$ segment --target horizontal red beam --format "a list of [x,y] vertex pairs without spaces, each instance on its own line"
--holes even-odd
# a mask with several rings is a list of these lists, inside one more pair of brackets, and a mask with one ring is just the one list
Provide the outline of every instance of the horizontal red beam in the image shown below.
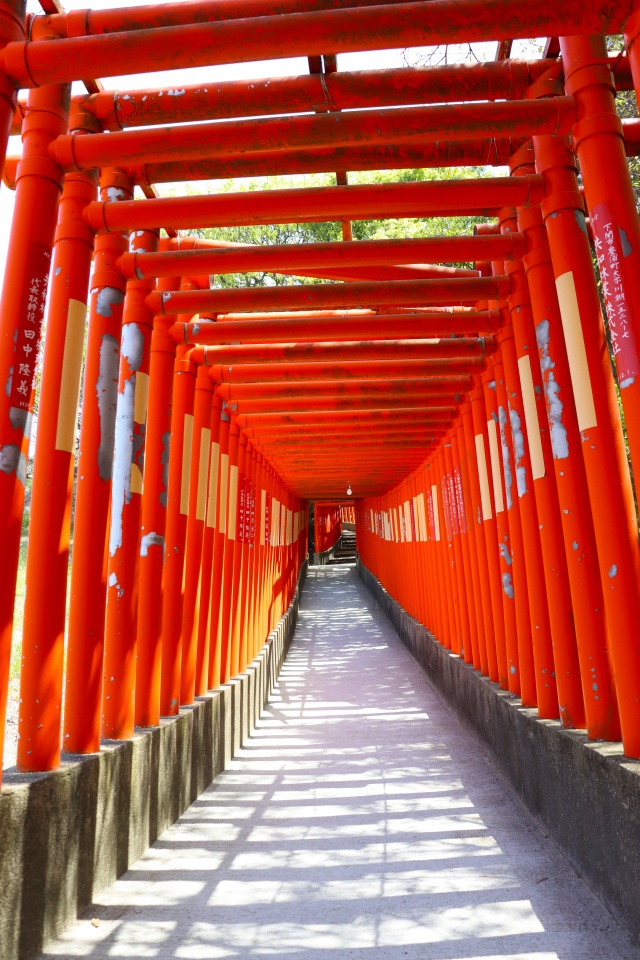
[[388,339],[390,335],[403,339],[455,334],[487,334],[497,332],[501,324],[500,311],[470,311],[443,311],[418,315],[388,314],[362,317],[322,318],[315,319],[206,321],[201,319],[196,322],[174,324],[170,331],[177,343],[194,344],[294,342],[329,340]]
[[194,347],[189,354],[190,359],[197,363],[209,366],[222,365],[262,364],[271,366],[275,364],[314,362],[328,365],[336,362],[389,360],[393,361],[427,359],[483,357],[492,353],[497,346],[493,337],[479,338],[434,338],[430,340],[404,340],[327,342],[250,344],[240,344]]
[[211,290],[154,292],[147,297],[146,303],[154,314],[181,314],[241,312],[375,306],[379,304],[410,305],[425,305],[436,304],[455,305],[472,304],[480,300],[504,300],[510,293],[510,279],[504,276],[482,278],[330,284],[314,284],[253,288],[219,288]]
[[[87,76],[106,77],[190,67],[334,53],[519,38],[621,32],[633,7],[632,0],[612,4],[610,0],[566,0],[561,5],[551,0],[492,0],[491,4],[474,0],[435,0],[351,9],[259,17],[215,23],[202,23],[41,42],[11,42],[0,53],[0,70],[4,70],[22,88],[67,82]],[[78,29],[82,29],[82,18],[77,18]]]
[[159,183],[286,174],[317,173],[341,171],[376,170],[475,166],[507,166],[511,155],[525,140],[503,137],[460,141],[443,141],[436,143],[399,143],[391,145],[379,143],[358,147],[328,147],[274,154],[261,152],[228,159],[179,161],[157,164],[152,163],[125,168],[136,183]]
[[229,401],[264,399],[294,399],[298,397],[315,398],[330,396],[336,399],[361,396],[398,397],[421,394],[426,396],[455,395],[463,394],[471,388],[471,378],[467,377],[393,380],[370,380],[322,381],[303,383],[274,382],[267,384],[220,384],[217,388],[218,395],[223,399]]
[[[225,161],[215,160],[182,161],[160,164],[146,164],[126,167],[125,171],[136,183],[147,186],[158,183],[303,173],[368,170],[408,169],[432,167],[491,166],[507,166],[512,153],[525,141],[503,137],[469,141],[420,144],[373,145],[355,148],[320,148],[315,150],[291,151],[284,154],[270,154],[258,153]],[[7,157],[3,174],[3,182],[11,189],[15,189],[15,180],[19,156]]]
[[541,175],[407,183],[379,184],[247,192],[175,198],[96,202],[88,205],[84,212],[85,221],[95,229],[119,232],[134,229],[153,229],[161,226],[185,229],[201,227],[243,225],[261,223],[324,222],[343,219],[396,218],[432,215],[451,215],[452,210],[469,215],[491,214],[504,206],[524,206],[541,202],[544,196],[544,181]]
[[[180,0],[180,2],[153,4],[98,10],[91,9],[71,11],[60,16],[47,18],[44,22],[45,32],[53,30],[60,36],[97,35],[125,31],[162,28],[197,23],[213,23],[221,21],[324,10],[383,5],[389,0],[212,0],[204,3],[200,0]],[[39,22],[44,18],[36,18],[34,29],[37,35]]]
[[404,407],[391,411],[384,409],[369,409],[358,411],[301,411],[284,414],[273,413],[237,414],[236,421],[239,427],[255,426],[258,432],[261,424],[282,423],[294,427],[300,424],[325,424],[329,426],[335,422],[351,423],[357,433],[359,423],[365,423],[407,419],[427,424],[446,420],[455,414],[457,408],[434,408]]
[[118,259],[118,268],[125,277],[134,279],[246,272],[287,272],[349,267],[408,264],[454,263],[467,261],[520,259],[526,250],[524,235],[520,233],[483,236],[432,237],[423,239],[357,241],[272,245],[221,245],[217,248],[153,253],[127,253]]
[[227,158],[257,151],[276,153],[330,146],[362,146],[372,143],[436,142],[442,140],[468,139],[470,131],[477,137],[496,136],[520,137],[544,134],[567,134],[576,120],[575,104],[572,97],[556,97],[547,99],[395,108],[285,117],[179,125],[78,136],[61,136],[50,145],[50,154],[64,170],[84,170],[107,166],[126,166],[131,164],[207,158]]
[[[354,435],[366,441],[371,438],[377,442],[386,438],[408,438],[418,445],[424,442],[443,437],[447,431],[447,426],[434,424],[414,422],[378,424],[360,424]],[[291,426],[269,426],[261,424],[258,430],[251,428],[246,429],[245,433],[252,443],[266,445],[273,443],[277,444],[282,440],[293,441],[297,435],[302,439],[308,439],[318,443],[327,442],[326,424],[298,424],[293,431]],[[342,442],[354,437],[353,425],[334,423],[331,428],[331,436]]]
[[[277,412],[282,413],[310,410],[361,410],[369,408],[382,409],[392,409],[398,407],[418,407],[425,410],[429,402],[445,405],[451,410],[453,405],[460,403],[466,398],[464,394],[450,392],[430,397],[422,393],[408,393],[398,396],[377,394],[370,396],[363,395],[335,397],[328,396],[320,397],[309,397],[302,396],[294,398],[278,397],[279,398],[267,397],[259,399],[240,399],[236,401],[239,413]],[[332,443],[333,439],[328,440],[324,441]]]
[[297,439],[293,437],[284,437],[263,439],[262,444],[267,450],[276,452],[276,458],[280,456],[285,457],[288,452],[313,455],[316,450],[326,452],[331,456],[335,455],[335,451],[339,449],[341,457],[345,449],[364,447],[389,448],[397,447],[421,449],[427,444],[444,435],[444,430],[435,435],[431,432],[424,431],[420,434],[413,434],[396,436],[346,435],[339,436],[329,442],[326,437],[319,437],[303,436]]
[[[177,161],[159,164],[144,164],[126,168],[126,172],[137,183],[144,185],[158,183],[276,175],[333,172],[340,170],[358,171],[473,166],[507,166],[513,152],[523,144],[524,139],[493,138],[420,144],[378,144],[352,148],[318,148],[314,150],[290,151],[285,154],[272,154],[258,153],[226,160]],[[640,151],[640,137],[635,119],[622,119],[627,156],[636,156]],[[7,157],[3,174],[3,182],[11,189],[15,189],[15,180],[19,156]]]
[[[152,90],[107,91],[88,97],[76,98],[82,107],[98,118],[106,129],[114,131],[164,123],[177,123],[311,112],[327,112],[393,106],[486,100],[523,100],[529,85],[550,68],[543,60],[510,60],[502,63],[459,64],[434,67],[332,73],[208,83]],[[619,88],[621,78],[618,70],[615,76]]]
[[427,378],[475,373],[481,373],[485,365],[484,357],[432,360],[406,360],[401,362],[381,361],[358,361],[327,365],[322,363],[245,364],[236,366],[218,365],[208,367],[211,379],[217,383],[254,383],[276,381],[300,382],[309,381],[381,378],[400,379],[419,377]]

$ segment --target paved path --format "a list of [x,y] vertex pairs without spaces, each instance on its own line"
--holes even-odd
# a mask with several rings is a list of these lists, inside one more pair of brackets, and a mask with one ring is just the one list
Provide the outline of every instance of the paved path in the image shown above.
[[153,847],[46,956],[217,960],[223,958],[295,960],[639,960],[640,955],[525,813],[480,750],[411,659],[351,567],[317,567],[310,570],[294,644],[272,700],[252,738],[228,770]]

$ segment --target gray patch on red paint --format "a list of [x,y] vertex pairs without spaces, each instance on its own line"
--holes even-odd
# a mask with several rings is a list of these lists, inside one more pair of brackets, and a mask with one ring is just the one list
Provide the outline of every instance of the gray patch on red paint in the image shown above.
[[9,411],[9,418],[12,429],[21,431],[24,437],[30,436],[33,416],[31,412],[18,407],[11,407]]
[[113,557],[123,542],[123,512],[125,504],[130,502],[131,496],[130,482],[133,451],[135,388],[135,374],[123,383],[123,391],[118,393],[115,426],[111,512],[111,521],[109,541],[109,555]]
[[554,373],[555,363],[549,354],[550,330],[549,322],[545,319],[536,325],[536,337],[540,355],[540,360],[550,426],[550,437],[554,459],[566,459],[569,455],[567,431],[562,421],[562,416],[564,405],[560,398],[561,387],[555,379]]
[[123,326],[122,333],[122,355],[126,359],[131,370],[136,371],[140,368],[143,356],[144,344],[144,336],[137,323],[127,323]]
[[16,444],[7,444],[0,447],[0,472],[8,475],[15,473],[17,479],[23,487],[26,485],[27,469],[27,462],[26,457]]
[[518,413],[510,407],[509,412],[513,443],[514,447],[514,458],[516,477],[516,483],[519,497],[524,496],[527,492],[526,469],[522,463],[525,451],[524,442],[524,437],[520,417]]
[[512,565],[512,559],[510,555],[506,543],[501,543],[503,544],[499,544],[499,549],[501,556],[504,561],[508,566]]
[[623,256],[626,258],[633,252],[633,249],[628,236],[626,232],[622,227],[618,226],[618,228]]
[[124,292],[114,287],[107,286],[97,291],[96,312],[101,316],[109,318],[113,315],[113,307],[121,305],[124,300]]
[[513,483],[513,477],[510,458],[510,452],[506,436],[506,431],[507,415],[503,406],[498,406],[498,415],[500,435],[504,473],[507,509],[511,510],[513,503],[512,489]]
[[513,599],[514,595],[514,590],[511,575],[508,573],[504,573],[502,576],[502,580],[503,590],[505,594],[508,598]]
[[105,334],[101,342],[98,380],[96,384],[96,392],[100,421],[100,442],[98,450],[98,469],[101,479],[108,481],[112,479],[113,465],[113,455],[115,435],[115,419],[117,403],[119,360],[119,346],[115,338],[109,334]]
[[588,236],[585,216],[583,211],[578,209],[574,209],[574,214],[576,222],[579,227],[584,234]]
[[154,532],[151,532],[141,537],[140,557],[147,557],[150,546],[161,546],[164,556],[164,550],[165,540],[164,536]]

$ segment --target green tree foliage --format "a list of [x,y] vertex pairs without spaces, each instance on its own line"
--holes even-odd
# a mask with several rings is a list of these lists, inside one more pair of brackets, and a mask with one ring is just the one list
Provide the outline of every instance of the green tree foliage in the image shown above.
[[[190,235],[213,240],[261,245],[294,244],[342,240],[342,228],[339,222],[279,224],[273,225],[254,224],[245,226],[202,229],[190,231]],[[419,218],[352,221],[353,240],[417,238],[448,235],[471,234],[474,225],[485,218],[460,216],[445,218]],[[471,178],[487,176],[492,172],[484,168],[445,168],[355,173],[349,175],[349,184],[401,183]],[[227,180],[218,185],[217,193],[246,192],[262,190],[319,187],[335,185],[334,175],[315,174],[306,176],[261,178],[247,181]],[[312,279],[263,272],[248,274],[226,274],[215,277],[215,286],[224,287],[282,285],[322,282]]]

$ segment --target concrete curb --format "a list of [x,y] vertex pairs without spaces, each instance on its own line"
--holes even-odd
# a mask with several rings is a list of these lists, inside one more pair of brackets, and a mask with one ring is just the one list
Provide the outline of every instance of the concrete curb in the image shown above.
[[250,733],[278,677],[295,630],[301,590],[308,568],[305,560],[292,603],[252,664],[237,678],[181,710],[179,716],[161,720],[161,726],[137,732],[132,741],[104,743],[100,753],[85,757],[65,755],[60,770],[53,773],[28,775],[6,772],[0,799],[0,949],[2,960],[30,960],[77,918],[94,897],[124,873],[221,773]]
[[325,565],[330,564],[334,556],[334,555],[340,544],[340,537],[327,551],[313,554],[313,565]]
[[401,640],[438,689],[485,744],[532,814],[539,820],[573,866],[634,940],[640,941],[640,762],[623,757],[621,744],[588,741],[585,732],[563,730],[559,722],[538,719],[536,710],[523,708],[520,700],[505,692],[439,644],[427,629],[411,617],[388,593],[368,569],[358,559],[358,574],[398,633]]

